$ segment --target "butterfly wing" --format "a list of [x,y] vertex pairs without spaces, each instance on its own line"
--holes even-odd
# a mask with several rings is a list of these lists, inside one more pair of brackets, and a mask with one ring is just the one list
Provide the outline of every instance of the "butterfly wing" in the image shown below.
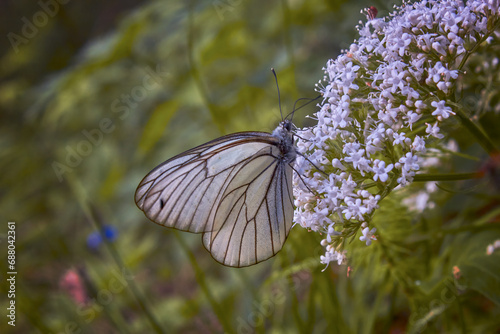
[[291,227],[293,217],[292,176],[292,168],[280,158],[277,139],[268,133],[260,132],[243,132],[225,136],[187,151],[168,160],[150,172],[140,183],[135,194],[136,203],[149,219],[161,225],[195,233],[204,233],[203,241],[206,248],[218,262],[228,266],[243,267],[263,261],[273,256],[281,249]]
[[[195,233],[210,231],[213,224],[209,224],[213,219],[217,203],[230,177],[235,174],[243,163],[268,144],[264,141],[269,135],[270,134],[258,132],[243,132],[225,136],[204,144],[182,153],[166,161],[151,171],[140,183],[135,194],[135,200],[137,205],[149,219],[161,225]],[[255,137],[263,141],[254,141]]]
[[[290,228],[293,209],[289,203],[286,207],[287,215],[274,213],[285,209],[281,203],[273,206],[278,197],[281,201],[282,188],[287,184],[291,187],[291,168],[287,176],[284,169],[270,153],[277,154],[276,139],[266,132],[243,132],[225,136],[194,148],[169,159],[151,171],[140,183],[135,194],[136,203],[149,219],[161,225],[195,233],[210,232],[219,229],[226,231],[229,225],[235,222],[225,218],[232,213],[224,211],[240,193],[230,191],[239,185],[252,184],[244,189],[248,194],[246,203],[261,196],[266,196],[266,202],[270,207],[267,211],[273,214],[273,219],[256,218],[250,222],[255,225],[267,224],[266,230],[270,229],[269,224],[273,224],[272,229],[278,228],[270,247],[272,256],[280,249]],[[228,249],[228,245],[219,246],[224,241],[221,234],[213,234],[217,242],[206,247],[219,262],[223,263],[214,246]],[[255,181],[256,173],[263,168],[262,163],[270,166],[264,173],[269,180],[263,181],[262,176]],[[266,182],[271,186],[265,193],[256,187],[257,182]],[[291,189],[287,189],[287,195],[291,204]],[[236,245],[230,239],[225,241],[227,244]],[[275,176],[281,178],[269,184]],[[260,227],[254,227],[254,231],[260,231]],[[285,217],[288,223],[284,228]],[[239,238],[236,234],[231,238]],[[264,258],[260,254],[259,259]],[[274,170],[279,166],[279,170]],[[244,249],[249,249],[247,245]]]
[[282,248],[292,224],[293,212],[292,181],[292,168],[280,158],[277,139],[269,134],[262,132],[241,132],[222,137],[187,151],[168,160],[150,172],[140,183],[135,195],[137,205],[149,219],[161,225],[195,233],[203,232],[203,243],[215,260],[227,266],[240,267],[248,266],[265,260],[273,256]]
[[292,177],[292,168],[281,158],[277,146],[270,145],[258,152],[250,159],[243,164],[237,173],[232,177],[224,191],[214,217],[214,225],[210,232],[204,233],[203,238],[204,245],[216,261],[228,266],[239,267],[249,266],[265,260],[275,255],[282,247],[291,228],[293,216]]

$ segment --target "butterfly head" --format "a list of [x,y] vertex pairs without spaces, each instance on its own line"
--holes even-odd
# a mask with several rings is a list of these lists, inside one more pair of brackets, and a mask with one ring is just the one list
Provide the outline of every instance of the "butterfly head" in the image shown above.
[[272,136],[279,140],[278,148],[279,147],[281,154],[285,161],[289,163],[294,161],[296,157],[296,151],[294,145],[293,135],[292,131],[293,127],[293,123],[289,120],[285,120],[280,123],[278,127],[273,131]]
[[282,126],[282,128],[288,132],[291,132],[293,127],[293,125],[292,121],[288,120],[283,120],[285,121],[282,121],[280,125]]
[[273,136],[277,138],[281,141],[287,141],[288,138],[290,138],[290,141],[293,142],[292,135],[294,134],[292,133],[293,123],[289,120],[284,120],[276,127],[272,134]]

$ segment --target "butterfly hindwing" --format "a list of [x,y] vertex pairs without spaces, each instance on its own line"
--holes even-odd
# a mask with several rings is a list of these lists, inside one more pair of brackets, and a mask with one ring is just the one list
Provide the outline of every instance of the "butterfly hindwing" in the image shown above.
[[265,260],[273,256],[282,248],[291,227],[293,210],[291,187],[292,168],[285,162],[279,159],[279,152],[277,146],[270,146],[259,152],[241,168],[239,172],[235,174],[226,188],[220,202],[214,218],[214,228],[209,232],[204,233],[203,240],[205,246],[216,260],[224,265],[238,267],[248,266]]

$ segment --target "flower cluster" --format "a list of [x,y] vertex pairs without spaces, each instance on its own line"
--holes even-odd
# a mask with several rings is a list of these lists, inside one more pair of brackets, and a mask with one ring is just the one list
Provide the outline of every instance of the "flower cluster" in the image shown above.
[[344,243],[361,231],[360,240],[369,245],[375,239],[376,228],[370,228],[370,220],[379,202],[396,187],[408,185],[422,166],[422,156],[426,151],[429,142],[438,143],[445,137],[441,130],[444,121],[457,113],[456,105],[451,98],[455,93],[455,83],[472,51],[489,38],[499,38],[492,33],[499,21],[499,1],[485,0],[468,1],[465,5],[462,1],[439,1],[431,0],[414,3],[405,3],[386,19],[374,19],[374,9],[367,11],[368,21],[358,27],[360,38],[335,59],[327,62],[324,79],[316,86],[324,98],[315,117],[317,125],[299,130],[297,146],[300,154],[296,161],[298,174],[294,177],[295,223],[327,236],[321,243],[327,249],[320,262],[327,264],[332,261],[343,262],[346,258]]

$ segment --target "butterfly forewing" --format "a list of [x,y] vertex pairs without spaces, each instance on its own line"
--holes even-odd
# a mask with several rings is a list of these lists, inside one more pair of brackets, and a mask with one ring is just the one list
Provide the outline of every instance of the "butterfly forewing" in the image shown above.
[[270,258],[281,249],[291,227],[293,215],[292,182],[292,169],[281,151],[279,137],[263,132],[243,132],[225,136],[189,150],[166,161],[150,172],[141,182],[136,190],[135,199],[138,206],[149,219],[161,225],[195,233],[203,233],[203,244],[216,260],[224,265],[239,267],[248,266]]
[[153,170],[142,180],[137,189],[135,199],[139,208],[144,211],[147,217],[157,223],[165,226],[196,233],[213,230],[208,223],[213,216],[217,202],[230,177],[240,168],[241,164],[252,157],[255,152],[270,144],[263,141],[252,141],[248,138],[267,138],[270,134],[257,132],[235,134],[223,137],[185,152],[168,160]]

